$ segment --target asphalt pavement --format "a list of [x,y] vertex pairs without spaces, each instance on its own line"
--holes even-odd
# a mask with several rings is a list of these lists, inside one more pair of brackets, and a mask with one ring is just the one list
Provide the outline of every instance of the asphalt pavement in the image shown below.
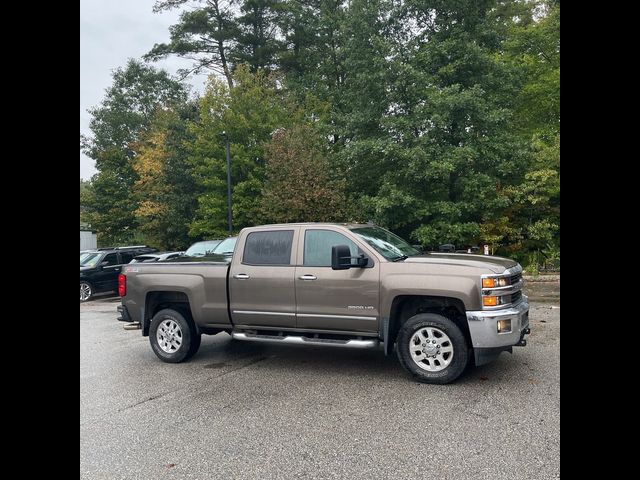
[[270,345],[232,341],[228,335],[204,336],[199,352],[186,364],[165,364],[156,358],[141,330],[125,331],[116,318],[117,299],[105,298],[80,305],[80,471],[82,479],[291,479],[303,478],[339,479],[559,479],[559,362],[560,308],[553,298],[531,304],[530,320],[532,329],[527,346],[514,348],[514,354],[504,353],[492,364],[469,370],[453,384],[443,386],[414,383],[394,356],[385,357],[381,351]]

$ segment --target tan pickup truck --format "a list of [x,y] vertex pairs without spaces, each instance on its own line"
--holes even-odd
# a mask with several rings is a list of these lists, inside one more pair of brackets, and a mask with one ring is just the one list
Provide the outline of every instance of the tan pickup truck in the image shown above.
[[270,225],[246,228],[241,231],[230,263],[223,261],[137,263],[124,266],[119,279],[119,292],[122,298],[119,320],[130,322],[149,337],[152,349],[161,360],[174,363],[186,360],[197,352],[202,334],[228,333],[235,339],[281,344],[316,345],[350,348],[382,348],[386,356],[395,350],[402,366],[418,381],[443,384],[455,380],[470,362],[480,366],[515,346],[526,346],[524,336],[529,333],[528,302],[522,291],[522,267],[514,261],[503,257],[462,254],[421,253],[401,238],[382,228],[368,224],[299,223]]

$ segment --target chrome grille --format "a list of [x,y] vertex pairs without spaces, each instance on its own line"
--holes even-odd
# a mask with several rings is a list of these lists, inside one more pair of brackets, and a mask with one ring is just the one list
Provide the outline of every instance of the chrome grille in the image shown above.
[[511,299],[510,300],[512,304],[516,303],[517,302],[521,299],[522,295],[522,291],[520,290],[511,295]]
[[522,274],[520,273],[513,275],[510,277],[509,284],[512,285],[513,285],[520,281],[522,277]]

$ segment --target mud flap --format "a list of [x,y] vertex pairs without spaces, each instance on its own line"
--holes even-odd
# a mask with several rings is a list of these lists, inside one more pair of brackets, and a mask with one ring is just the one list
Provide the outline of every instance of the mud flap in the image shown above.
[[385,356],[388,356],[392,352],[393,348],[393,343],[389,338],[389,325],[390,321],[389,317],[383,317],[383,347]]

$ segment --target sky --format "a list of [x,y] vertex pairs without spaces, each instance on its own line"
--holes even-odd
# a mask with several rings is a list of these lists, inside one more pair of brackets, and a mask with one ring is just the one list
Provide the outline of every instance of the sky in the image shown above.
[[[152,7],[156,0],[81,0],[80,5],[80,133],[89,134],[89,115],[86,110],[99,104],[111,82],[112,71],[118,67],[124,66],[129,58],[139,58],[150,50],[155,43],[167,42],[169,38],[168,27],[177,21],[180,11],[176,10],[160,13],[152,13]],[[152,64],[157,67],[164,68],[174,75],[179,67],[189,66],[189,61],[177,58],[171,58]],[[88,179],[96,172],[93,160],[80,153],[80,178]],[[202,91],[206,76],[198,76],[189,80],[193,86],[191,91]]]

